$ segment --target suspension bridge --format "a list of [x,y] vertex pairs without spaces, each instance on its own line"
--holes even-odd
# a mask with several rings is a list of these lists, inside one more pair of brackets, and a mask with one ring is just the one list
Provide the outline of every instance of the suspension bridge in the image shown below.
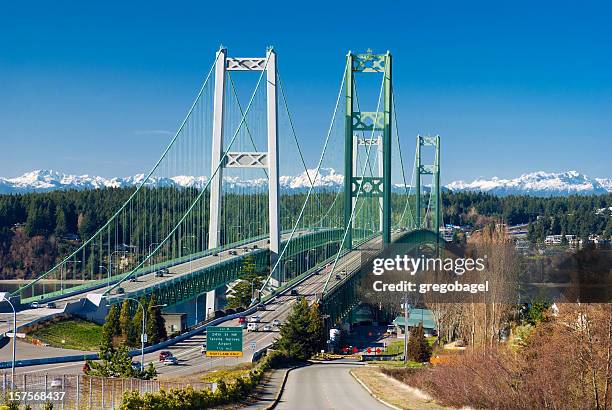
[[[93,235],[67,251],[58,263],[12,293],[11,298],[22,305],[54,301],[72,306],[76,313],[100,320],[110,306],[127,298],[154,295],[158,303],[173,307],[198,302],[198,296],[206,296],[202,312],[215,311],[222,305],[227,286],[242,277],[246,263],[268,273],[260,289],[254,289],[255,302],[267,300],[325,267],[319,286],[313,288],[330,327],[342,319],[359,303],[356,287],[361,279],[359,251],[377,249],[395,242],[438,242],[441,222],[440,145],[439,136],[417,136],[413,164],[406,162],[401,147],[392,77],[392,54],[349,52],[317,164],[308,168],[302,146],[322,139],[310,134],[299,139],[277,62],[277,53],[270,47],[262,57],[248,58],[229,57],[227,49],[220,47],[183,121],[155,164],[130,193],[128,198]],[[297,174],[304,183],[298,187],[287,187],[284,175]]]

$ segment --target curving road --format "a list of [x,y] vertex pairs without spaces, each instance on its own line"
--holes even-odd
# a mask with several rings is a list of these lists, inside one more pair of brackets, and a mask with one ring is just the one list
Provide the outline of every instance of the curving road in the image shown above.
[[343,410],[372,410],[385,409],[390,409],[375,399],[350,375],[349,371],[359,365],[347,361],[322,364],[316,364],[292,370],[288,375],[285,387],[278,404],[275,408],[279,410],[310,410],[315,409],[322,410],[326,409]]

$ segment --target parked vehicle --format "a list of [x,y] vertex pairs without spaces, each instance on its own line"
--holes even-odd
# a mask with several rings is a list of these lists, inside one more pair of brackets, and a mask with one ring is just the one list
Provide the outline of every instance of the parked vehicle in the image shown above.
[[271,332],[273,330],[272,325],[268,324],[266,324],[265,326],[264,324],[263,331],[267,332]]
[[176,357],[172,356],[170,356],[163,360],[163,364],[164,366],[169,365],[176,365],[178,364],[178,360]]
[[247,331],[250,332],[254,332],[258,331],[259,327],[259,325],[258,323],[250,322],[252,323],[248,323],[247,327]]
[[169,351],[161,351],[159,354],[159,361],[162,362],[167,358],[169,357],[173,357],[172,353]]

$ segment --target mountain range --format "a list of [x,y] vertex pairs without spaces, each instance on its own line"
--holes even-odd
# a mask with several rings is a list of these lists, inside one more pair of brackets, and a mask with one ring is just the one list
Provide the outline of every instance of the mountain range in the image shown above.
[[[480,178],[471,182],[455,181],[445,185],[446,189],[457,192],[468,191],[485,192],[500,196],[512,195],[553,196],[604,194],[612,191],[612,178],[593,178],[575,171],[570,171],[559,173],[550,173],[539,171],[525,174],[513,179],[504,179],[495,177],[488,179]],[[65,190],[72,189],[81,190],[111,187],[117,188],[140,185],[146,176],[142,173],[133,176],[108,178],[88,175],[71,175],[49,170],[35,170],[14,178],[0,178],[0,194],[11,194],[33,192],[44,192],[61,189]],[[193,176],[180,175],[171,177],[151,177],[146,183],[150,186],[203,187],[209,181],[207,176]],[[295,176],[280,176],[280,189],[286,192],[306,191],[310,185],[309,178],[314,178],[315,170],[309,170],[308,174],[304,172]],[[315,182],[316,190],[337,190],[342,188],[344,177],[332,168],[322,168]],[[267,178],[242,180],[237,177],[224,177],[224,187],[230,191],[259,190],[267,185]],[[400,192],[405,189],[403,184],[393,184],[393,191]]]

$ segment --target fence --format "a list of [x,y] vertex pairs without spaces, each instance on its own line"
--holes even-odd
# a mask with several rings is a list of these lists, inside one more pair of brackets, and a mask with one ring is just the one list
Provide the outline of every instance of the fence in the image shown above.
[[118,408],[124,393],[130,391],[137,391],[141,393],[154,392],[176,388],[183,388],[190,385],[196,390],[213,389],[212,383],[194,382],[177,382],[123,378],[108,378],[77,375],[25,374],[16,376],[12,384],[10,374],[4,373],[0,378],[0,385],[2,396],[8,399],[18,399],[23,405],[28,404],[34,409],[42,409],[47,401],[53,403],[53,409],[77,409],[86,408],[90,410],[105,410]]

